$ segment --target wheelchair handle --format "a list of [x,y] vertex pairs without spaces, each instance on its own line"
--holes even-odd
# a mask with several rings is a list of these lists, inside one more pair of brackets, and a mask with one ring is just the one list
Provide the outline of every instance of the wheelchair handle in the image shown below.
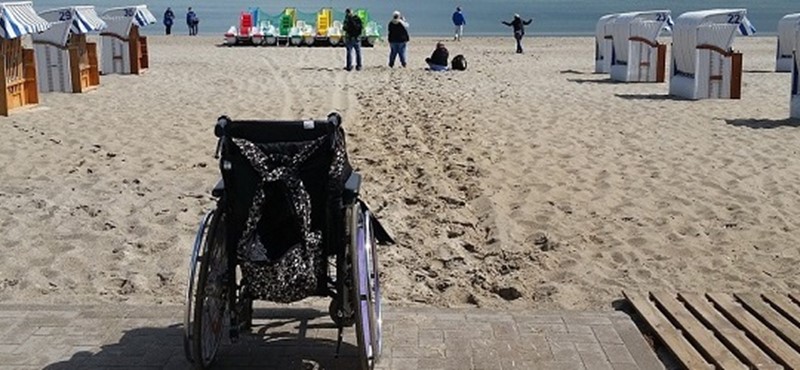
[[226,136],[226,127],[229,122],[231,122],[231,119],[227,116],[220,116],[217,121],[214,128],[214,134],[219,138]]
[[342,118],[340,114],[339,113],[335,111],[328,114],[327,119],[330,122],[335,126],[333,127],[338,127],[340,126],[342,122]]
[[225,136],[226,127],[230,119],[228,116],[222,116],[218,118],[218,119],[214,129],[215,136],[219,138],[216,146],[214,158],[219,160],[221,153],[222,147],[222,143]]

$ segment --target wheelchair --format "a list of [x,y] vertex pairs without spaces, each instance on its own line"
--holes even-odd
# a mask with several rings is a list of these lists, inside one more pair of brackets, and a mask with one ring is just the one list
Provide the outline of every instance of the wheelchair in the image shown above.
[[332,112],[325,120],[289,121],[271,121],[233,120],[225,116],[219,118],[214,130],[218,140],[215,158],[219,159],[221,179],[212,191],[217,206],[202,218],[192,248],[186,294],[183,341],[186,357],[198,370],[212,366],[223,340],[235,343],[252,325],[254,300],[263,300],[278,303],[292,303],[311,296],[331,297],[328,313],[338,329],[337,356],[341,346],[344,328],[355,325],[359,364],[362,369],[372,369],[380,357],[382,345],[381,297],[376,248],[378,244],[394,244],[393,240],[360,198],[361,175],[354,171],[348,161],[341,115]]

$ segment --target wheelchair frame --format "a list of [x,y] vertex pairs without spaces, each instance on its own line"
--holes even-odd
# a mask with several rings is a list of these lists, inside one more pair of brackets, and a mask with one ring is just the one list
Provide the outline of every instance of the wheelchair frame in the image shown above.
[[[225,218],[226,198],[224,184],[221,179],[211,193],[217,199],[216,207],[202,218],[196,234],[190,259],[189,276],[185,298],[186,306],[184,321],[184,348],[187,359],[199,370],[212,366],[227,328],[228,338],[234,343],[238,340],[240,332],[249,330],[252,324],[253,300],[244,296],[236,250],[228,242]],[[344,209],[344,231],[347,242],[346,248],[337,248],[335,255],[324,255],[324,262],[329,266],[331,259],[335,259],[335,277],[328,273],[326,284],[327,290],[318,295],[332,298],[329,308],[329,315],[338,328],[337,355],[342,341],[344,327],[355,325],[359,351],[359,361],[361,369],[372,369],[380,357],[382,348],[382,322],[379,275],[376,249],[378,241],[390,244],[395,243],[359,198],[361,176],[353,171],[344,185],[341,205]],[[215,129],[218,142],[215,158],[220,159],[220,170],[230,169],[222,155],[228,134],[225,127],[233,120],[224,116],[218,119]],[[340,129],[342,119],[338,113],[330,113],[326,120],[288,122],[305,128],[330,124],[335,131]],[[257,122],[268,125],[277,121]]]

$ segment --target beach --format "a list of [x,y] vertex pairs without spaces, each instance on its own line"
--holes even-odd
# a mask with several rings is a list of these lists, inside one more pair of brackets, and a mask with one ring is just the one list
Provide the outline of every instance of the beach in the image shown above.
[[388,44],[363,49],[364,71],[343,72],[345,48],[275,47],[219,47],[220,37],[149,37],[150,69],[141,76],[103,75],[99,89],[85,94],[41,93],[39,106],[0,118],[3,135],[0,154],[0,302],[173,304],[183,302],[191,246],[200,217],[215,206],[210,191],[219,176],[212,125],[221,114],[237,119],[319,119],[336,110],[343,115],[350,161],[364,176],[362,196],[399,242],[379,249],[384,300],[392,305],[469,306],[523,309],[611,309],[623,291],[780,292],[800,290],[797,274],[800,257],[800,123],[788,121],[790,73],[774,73],[775,37],[738,38],[733,45],[744,53],[742,100],[684,101],[667,97],[668,83],[610,83],[607,75],[594,75],[594,38],[525,38],[526,55],[516,55],[512,38],[467,38],[460,43],[446,42],[450,55],[465,54],[469,64],[467,72],[426,72],[424,61],[438,39],[411,37],[408,69],[387,67]]

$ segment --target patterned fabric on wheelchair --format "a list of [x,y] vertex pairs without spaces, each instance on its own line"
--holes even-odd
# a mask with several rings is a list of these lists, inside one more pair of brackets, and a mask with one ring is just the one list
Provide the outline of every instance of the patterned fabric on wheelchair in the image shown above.
[[372,368],[379,357],[381,346],[381,317],[376,246],[378,242],[393,243],[392,239],[359,198],[361,176],[353,170],[348,161],[340,115],[332,113],[327,120],[309,121],[236,121],[221,116],[214,130],[219,139],[218,150],[222,180],[212,193],[218,198],[217,207],[204,218],[198,231],[190,265],[190,278],[187,295],[184,343],[188,359],[199,368],[205,368],[213,362],[225,328],[232,339],[252,324],[252,300],[290,303],[312,296],[331,297],[330,314],[339,329],[340,343],[343,327],[355,324],[363,368]]
[[327,265],[323,259],[345,246],[342,235],[338,235],[344,215],[341,196],[346,178],[353,172],[347,160],[342,129],[328,126],[296,129],[290,125],[273,124],[272,133],[278,130],[297,131],[294,136],[301,141],[288,142],[284,141],[270,142],[266,140],[282,139],[279,134],[264,139],[247,133],[246,129],[258,126],[242,125],[237,127],[239,136],[231,139],[232,143],[222,155],[231,164],[228,170],[222,169],[228,195],[230,235],[236,240],[235,246],[242,267],[245,290],[243,294],[252,298],[284,303],[292,302],[317,294],[326,294]]

